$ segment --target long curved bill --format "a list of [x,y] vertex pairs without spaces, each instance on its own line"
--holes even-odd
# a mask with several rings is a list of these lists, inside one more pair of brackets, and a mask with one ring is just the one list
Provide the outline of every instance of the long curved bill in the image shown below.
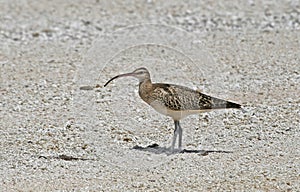
[[132,76],[135,74],[131,73],[127,73],[125,74],[121,74],[116,76],[112,78],[108,81],[105,83],[104,87],[106,87],[109,83],[115,79],[119,78],[120,77]]

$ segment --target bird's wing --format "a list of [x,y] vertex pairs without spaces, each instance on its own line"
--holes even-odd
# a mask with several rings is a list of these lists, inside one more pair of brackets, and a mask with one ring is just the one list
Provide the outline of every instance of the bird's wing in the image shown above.
[[242,107],[238,104],[224,100],[213,97],[183,86],[168,84],[154,84],[153,97],[161,103],[166,107],[172,110],[207,110],[212,109],[233,108],[238,108]]

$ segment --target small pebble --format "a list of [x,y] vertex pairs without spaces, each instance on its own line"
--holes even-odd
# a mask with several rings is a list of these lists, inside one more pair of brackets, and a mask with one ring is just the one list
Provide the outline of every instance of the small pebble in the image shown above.
[[78,89],[88,91],[89,90],[93,90],[95,88],[91,86],[82,86]]

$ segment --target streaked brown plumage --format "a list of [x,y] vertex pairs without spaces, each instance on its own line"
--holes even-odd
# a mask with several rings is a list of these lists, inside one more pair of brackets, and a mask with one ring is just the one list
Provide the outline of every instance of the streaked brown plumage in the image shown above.
[[182,130],[179,121],[183,118],[189,115],[208,111],[216,109],[235,108],[241,108],[241,105],[228,101],[209,96],[198,91],[182,86],[177,85],[169,84],[158,83],[152,84],[150,74],[146,68],[139,68],[131,73],[129,73],[118,75],[109,80],[104,86],[106,86],[113,80],[120,77],[131,76],[135,77],[139,79],[139,94],[142,99],[160,113],[169,116],[173,118],[175,125],[175,129],[171,149],[173,152],[176,140],[178,134],[179,136],[179,149],[181,148],[182,138]]

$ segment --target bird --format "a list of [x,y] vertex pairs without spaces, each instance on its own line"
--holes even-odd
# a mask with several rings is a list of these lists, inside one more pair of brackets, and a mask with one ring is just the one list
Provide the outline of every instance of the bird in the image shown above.
[[[182,128],[180,124],[180,120],[190,115],[206,112],[218,109],[222,109],[231,108],[240,109],[241,105],[237,103],[217,98],[203,93],[198,90],[195,90],[184,86],[172,84],[158,83],[152,83],[149,71],[144,67],[140,67],[132,72],[118,75],[112,78],[104,84],[104,88],[112,81],[118,78],[125,77],[134,77],[138,79],[139,83],[139,95],[143,101],[144,101],[152,107],[158,112],[162,114],[170,117],[173,119],[175,127],[171,145],[170,149],[173,153],[177,150],[182,151]],[[175,147],[177,136],[178,138],[178,147],[176,150]]]

